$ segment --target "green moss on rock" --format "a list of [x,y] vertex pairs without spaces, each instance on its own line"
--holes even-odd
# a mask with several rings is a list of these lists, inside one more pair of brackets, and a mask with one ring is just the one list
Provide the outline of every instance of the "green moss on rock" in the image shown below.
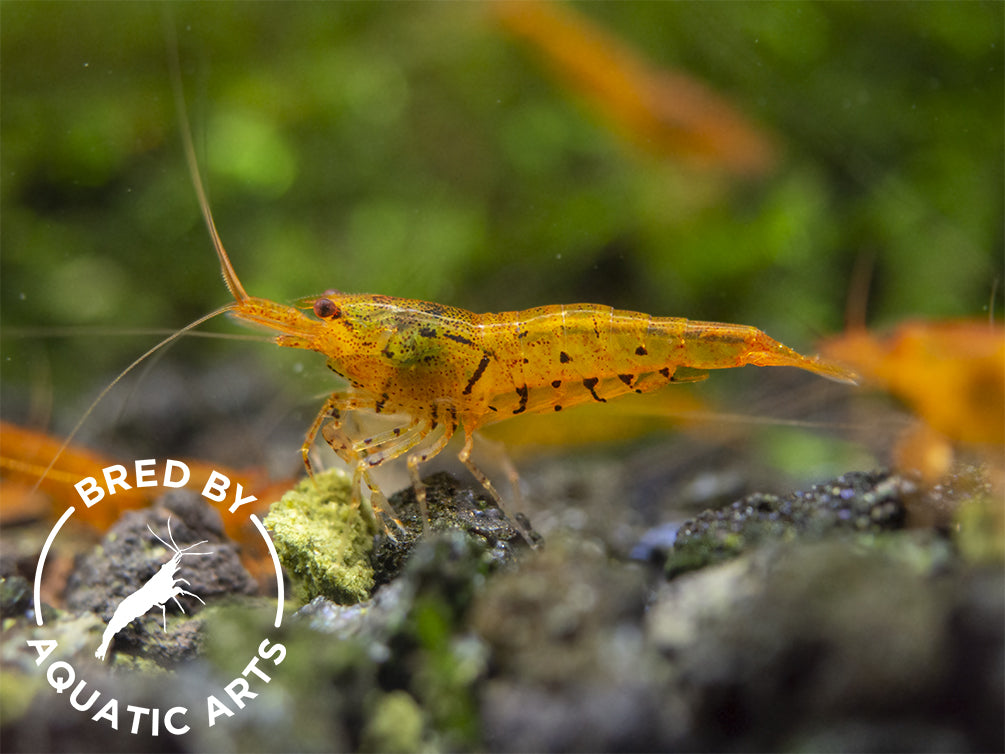
[[351,503],[351,482],[344,472],[332,469],[304,480],[272,506],[264,522],[271,532],[280,559],[291,580],[295,597],[304,604],[320,594],[340,604],[353,604],[368,598],[374,584],[374,577],[369,558],[376,526],[371,512]]

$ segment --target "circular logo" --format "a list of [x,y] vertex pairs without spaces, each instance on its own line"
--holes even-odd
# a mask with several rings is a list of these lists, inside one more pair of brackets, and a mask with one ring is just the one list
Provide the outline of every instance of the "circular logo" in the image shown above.
[[[237,558],[230,543],[211,541],[212,535],[204,535],[207,505],[228,516],[245,517],[261,537],[274,568],[277,600],[274,628],[281,628],[284,608],[284,583],[278,555],[263,522],[248,506],[258,499],[226,474],[213,469],[199,492],[199,501],[181,509],[204,521],[190,526],[183,515],[170,511],[145,522],[147,533],[134,531],[135,536],[121,537],[116,547],[99,548],[89,566],[88,589],[77,591],[74,604],[100,613],[106,624],[93,653],[97,661],[106,662],[116,641],[145,619],[169,636],[168,609],[188,614],[186,607],[205,603],[211,589],[217,595],[228,588],[217,579],[199,580],[209,569],[199,565],[229,556]],[[207,689],[203,698],[163,708],[119,698],[85,678],[87,668],[77,668],[59,648],[59,639],[43,638],[27,640],[27,645],[36,653],[35,662],[54,692],[65,697],[71,709],[89,716],[93,722],[127,734],[184,735],[197,725],[213,726],[247,708],[286,657],[285,646],[266,637],[254,648],[247,648],[250,659],[239,676],[223,686]],[[86,477],[74,485],[83,506],[88,509],[122,490],[143,487],[177,490],[188,486],[193,474],[186,463],[169,458],[160,466],[155,459],[136,460],[131,466],[116,464],[102,468],[101,477]],[[46,626],[40,600],[46,560],[54,540],[80,506],[70,506],[51,529],[40,553],[34,579],[35,620],[39,628]],[[132,578],[112,590],[110,574],[129,574]],[[133,554],[142,562],[142,571],[129,561]]]

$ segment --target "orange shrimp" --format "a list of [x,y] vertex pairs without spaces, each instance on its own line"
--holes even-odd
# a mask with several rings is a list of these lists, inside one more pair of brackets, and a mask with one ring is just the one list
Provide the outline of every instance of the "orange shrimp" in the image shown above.
[[[318,433],[353,471],[353,500],[358,504],[364,482],[375,508],[387,512],[387,502],[369,470],[407,453],[407,467],[425,520],[425,494],[418,467],[442,451],[458,428],[465,433],[459,459],[502,508],[502,500],[487,476],[471,461],[474,433],[485,425],[525,413],[550,412],[592,401],[603,403],[626,393],[647,393],[672,383],[705,379],[707,370],[747,365],[799,367],[842,382],[856,383],[857,375],[843,367],[816,357],[805,357],[751,326],[663,318],[591,304],[551,305],[515,312],[481,314],[426,301],[329,290],[319,296],[302,299],[292,306],[248,295],[237,275],[217,231],[199,174],[180,85],[176,78],[176,99],[182,122],[183,145],[193,184],[227,286],[235,300],[223,309],[242,321],[275,331],[277,345],[316,351],[327,358],[328,367],[348,383],[348,388],[331,393],[310,426],[301,449],[304,465],[311,474],[310,452]],[[353,439],[343,426],[349,411],[407,417],[399,426],[376,435]]]
[[[391,509],[369,470],[407,453],[407,466],[425,522],[425,494],[418,467],[441,452],[459,428],[465,433],[459,458],[501,508],[504,503],[486,475],[471,461],[474,434],[483,426],[525,413],[552,412],[590,401],[604,403],[626,393],[648,393],[672,383],[706,379],[708,370],[750,365],[798,367],[844,383],[858,382],[855,373],[835,363],[800,354],[750,326],[658,317],[594,304],[552,305],[514,312],[480,314],[431,302],[378,295],[340,293],[334,290],[287,305],[248,295],[237,275],[217,231],[198,169],[182,92],[176,46],[169,45],[184,151],[198,201],[233,302],[191,323],[140,357],[100,394],[91,408],[128,372],[155,351],[221,312],[277,332],[277,345],[316,351],[326,356],[329,368],[349,383],[347,388],[331,393],[314,420],[300,449],[306,470],[312,475],[310,453],[318,433],[353,470],[353,501],[358,503],[365,483],[374,508],[386,514]],[[350,411],[406,417],[399,426],[375,435],[353,439],[343,426]],[[86,413],[63,444],[65,448],[86,418]]]
[[[301,453],[309,470],[308,453],[319,431],[337,454],[353,468],[357,484],[362,479],[376,493],[368,469],[409,452],[435,432],[435,440],[425,449],[408,455],[407,464],[421,506],[425,502],[417,467],[441,451],[459,427],[465,432],[459,458],[497,501],[499,495],[470,458],[474,434],[482,426],[521,414],[554,411],[590,401],[604,402],[628,393],[646,393],[676,382],[705,379],[707,370],[747,365],[800,367],[839,381],[855,382],[854,374],[836,364],[800,355],[753,327],[658,317],[591,304],[545,306],[518,312],[480,314],[425,301],[330,291],[292,307],[249,296],[243,291],[221,245],[216,244],[226,278],[237,299],[229,311],[239,319],[278,331],[278,345],[317,351],[328,358],[328,367],[349,382],[349,388],[330,395],[309,429]],[[406,424],[380,435],[353,440],[342,430],[342,420],[349,410],[411,417]]]

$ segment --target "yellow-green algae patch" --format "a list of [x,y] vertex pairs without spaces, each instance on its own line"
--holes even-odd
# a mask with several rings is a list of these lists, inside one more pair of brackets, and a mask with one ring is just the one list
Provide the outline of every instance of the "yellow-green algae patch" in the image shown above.
[[374,585],[374,574],[369,558],[376,529],[374,520],[369,511],[351,503],[351,481],[343,471],[332,469],[303,480],[272,506],[264,522],[272,533],[279,557],[291,580],[294,596],[304,604],[320,594],[340,604],[353,604],[367,599]]

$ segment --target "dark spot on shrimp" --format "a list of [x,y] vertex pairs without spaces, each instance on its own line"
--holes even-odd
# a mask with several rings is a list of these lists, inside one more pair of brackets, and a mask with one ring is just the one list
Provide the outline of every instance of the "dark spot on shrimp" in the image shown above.
[[556,411],[557,412],[562,410],[562,405],[558,404],[557,403],[554,407],[554,411]]
[[631,374],[619,374],[618,377],[624,384],[630,387],[634,379],[635,375]]
[[669,379],[671,375],[671,371],[668,367],[664,367],[659,370],[659,374],[663,376],[664,378],[668,378]]
[[606,399],[601,397],[595,392],[595,388],[599,381],[595,376],[594,378],[588,378],[583,380],[583,384],[590,392],[595,401],[602,402],[606,402]]
[[525,411],[527,406],[529,391],[528,386],[525,385],[520,388],[516,388],[516,392],[520,399],[519,407],[513,411],[513,414],[519,414]]
[[639,356],[644,356],[648,354],[647,350],[644,346],[640,346],[635,349],[635,354]]
[[571,358],[566,352],[562,351],[559,357],[561,363],[567,363],[571,361]]
[[389,398],[389,396],[387,393],[383,393],[380,399],[376,402],[374,407],[375,413],[381,413],[385,404]]
[[489,357],[484,354],[479,364],[462,393],[463,395],[467,395],[471,394],[472,389],[475,384],[482,376],[490,361]]
[[551,382],[551,386],[556,389],[557,389],[561,386],[562,382],[561,380],[556,379]]

